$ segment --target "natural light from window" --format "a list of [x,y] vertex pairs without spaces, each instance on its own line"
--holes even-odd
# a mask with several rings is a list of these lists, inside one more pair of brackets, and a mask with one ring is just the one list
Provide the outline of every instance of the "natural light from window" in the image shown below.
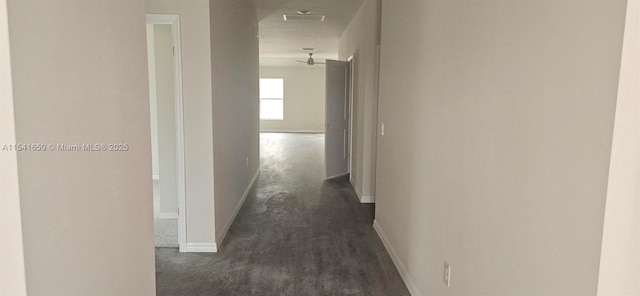
[[260,120],[283,120],[283,108],[284,86],[284,79],[280,78],[260,78]]

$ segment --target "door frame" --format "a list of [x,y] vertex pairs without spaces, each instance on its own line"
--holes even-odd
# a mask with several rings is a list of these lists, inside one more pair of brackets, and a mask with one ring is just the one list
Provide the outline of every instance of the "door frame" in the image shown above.
[[[351,137],[350,123],[352,119],[352,106],[344,106],[343,111],[348,118],[345,118],[346,122],[346,125],[344,129],[344,139],[343,137],[344,144],[342,154],[347,160],[345,171],[328,177],[327,166],[329,157],[328,156],[327,138],[329,135],[329,126],[328,119],[329,121],[330,108],[328,108],[328,94],[325,94],[325,143],[324,148],[325,157],[324,161],[325,165],[325,180],[333,179],[347,175],[350,175],[351,149]],[[350,94],[349,94],[351,86],[350,77],[350,67],[351,63],[343,60],[336,60],[326,59],[325,80],[325,90],[328,90],[327,87],[329,83],[328,74],[330,66],[330,62],[342,63],[346,63],[345,70],[344,87],[345,105],[350,104]]]
[[348,89],[349,93],[349,108],[348,133],[349,133],[348,138],[349,147],[348,152],[349,161],[348,162],[348,173],[350,174],[349,178],[351,182],[353,180],[351,172],[352,172],[353,150],[353,124],[354,88],[354,84],[353,77],[354,79],[355,61],[355,57],[356,56],[352,55],[347,58],[347,62],[349,63],[349,69],[347,82],[349,83]]
[[171,25],[172,29],[172,38],[174,50],[174,83],[175,95],[174,99],[175,107],[176,150],[176,160],[177,172],[176,179],[178,206],[178,236],[179,252],[186,252],[186,219],[187,213],[186,208],[185,173],[184,116],[183,99],[181,51],[180,19],[179,15],[171,14],[146,14],[146,24],[158,24]]

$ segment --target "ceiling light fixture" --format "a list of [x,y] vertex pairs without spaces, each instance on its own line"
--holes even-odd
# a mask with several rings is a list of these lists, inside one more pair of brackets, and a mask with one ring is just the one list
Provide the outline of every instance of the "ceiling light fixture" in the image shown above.
[[307,15],[311,13],[311,11],[309,10],[299,10],[298,13],[299,14],[303,15]]
[[309,52],[309,58],[305,61],[297,60],[297,62],[304,63],[309,67],[313,67],[316,64],[327,64],[325,63],[319,62],[315,62],[313,58],[313,53],[311,52]]

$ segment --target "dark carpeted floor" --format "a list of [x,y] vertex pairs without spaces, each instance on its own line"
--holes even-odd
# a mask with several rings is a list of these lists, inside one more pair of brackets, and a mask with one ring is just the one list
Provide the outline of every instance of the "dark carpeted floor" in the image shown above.
[[320,134],[289,134],[263,133],[261,137],[261,170],[259,178],[239,213],[218,253],[178,253],[177,249],[156,249],[156,269],[157,295],[399,295],[410,295],[379,238],[372,227],[374,211],[374,205],[359,203],[347,177],[324,181],[324,136]]

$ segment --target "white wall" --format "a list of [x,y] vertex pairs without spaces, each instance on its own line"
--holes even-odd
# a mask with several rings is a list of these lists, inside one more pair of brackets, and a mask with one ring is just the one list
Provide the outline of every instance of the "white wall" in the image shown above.
[[[385,135],[378,137],[376,204],[376,229],[383,234],[404,276],[416,295],[594,295],[597,291],[605,203],[625,12],[625,1],[515,1],[441,1],[405,0],[383,2],[379,122],[385,124]],[[447,288],[441,279],[445,260],[452,265],[451,287]]]
[[618,93],[615,122],[606,206],[598,288],[598,295],[640,295],[640,216],[640,188],[638,182],[640,178],[640,0],[629,0],[627,4],[627,10]]
[[380,4],[379,0],[365,0],[360,8],[342,35],[339,41],[339,58],[343,61],[353,55],[355,63],[353,87],[354,97],[352,112],[353,131],[352,140],[351,181],[362,201],[372,202],[375,198],[376,138],[376,131],[378,96],[378,65],[379,61],[377,50],[379,44],[379,26],[380,16],[379,12]]
[[127,143],[131,148],[126,152],[18,152],[18,170],[28,295],[155,295],[155,285],[151,174],[151,156],[145,34],[145,9],[143,0],[107,1],[10,0],[8,4],[16,135],[17,143]]
[[304,67],[260,67],[260,78],[284,78],[284,120],[260,120],[260,127],[262,131],[285,131],[318,132],[324,132],[325,116],[325,68],[320,66],[316,66],[312,68]]
[[[221,242],[239,205],[244,192],[258,169],[258,132],[258,69],[257,20],[252,8],[245,1],[211,0],[192,0],[179,2],[168,0],[147,0],[147,13],[179,14],[182,28],[182,52],[184,103],[187,193],[187,244],[206,244],[208,249],[213,244]],[[213,172],[215,157],[215,188]],[[249,166],[244,165],[249,157]]]
[[188,243],[214,243],[214,239],[213,162],[213,134],[211,74],[211,56],[209,20],[209,0],[187,0],[183,1],[165,0],[146,0],[146,13],[171,14],[176,14],[180,15],[182,62],[185,153],[187,230],[186,238]]
[[[0,246],[0,295],[26,295],[26,286],[20,205],[20,201],[17,162],[17,155],[15,151],[3,151],[0,146],[0,232],[2,239]],[[11,68],[8,30],[7,7],[6,0],[0,0],[0,78],[0,127],[0,145],[16,143]]]
[[[242,200],[243,195],[259,168],[259,115],[258,82],[259,76],[258,59],[257,18],[253,9],[245,0],[210,0],[211,25],[211,44],[213,103],[213,123],[215,175],[215,224],[216,242],[221,243]],[[245,164],[248,157],[248,166]]]
[[158,135],[158,162],[160,179],[159,182],[159,204],[160,214],[177,214],[178,210],[177,191],[177,184],[175,181],[177,177],[176,124],[175,95],[175,69],[174,64],[172,26],[167,24],[154,24],[154,53],[156,96],[156,112],[158,123],[157,127]]

